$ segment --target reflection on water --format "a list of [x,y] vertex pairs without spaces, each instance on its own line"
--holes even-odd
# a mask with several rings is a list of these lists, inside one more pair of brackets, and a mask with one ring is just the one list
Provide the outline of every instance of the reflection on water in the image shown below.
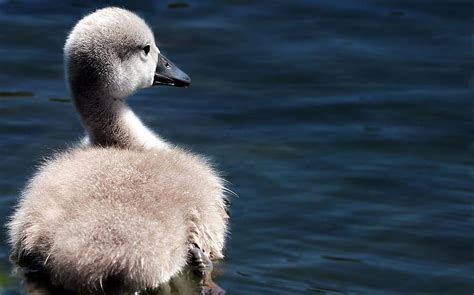
[[[383,1],[329,0],[261,1],[245,0],[203,1],[16,1],[0,0],[0,145],[2,173],[0,179],[0,215],[2,223],[6,221],[22,187],[42,157],[79,139],[82,131],[63,80],[62,47],[67,33],[80,17],[94,8],[111,4],[130,8],[145,17],[154,30],[161,49],[193,78],[193,86],[188,89],[155,88],[142,91],[130,99],[130,104],[148,125],[170,141],[212,157],[239,196],[232,199],[232,234],[216,281],[230,294],[465,294],[474,291],[474,264],[473,169],[474,135],[472,89],[474,84],[472,54],[472,1]],[[8,246],[3,241],[0,245],[0,294],[21,294],[19,279],[9,276]]]
[[[217,295],[225,295],[225,291],[210,278],[207,278],[205,283],[198,280],[196,276],[189,270],[185,270],[177,276],[173,278],[167,283],[160,286],[159,288],[151,290],[144,290],[140,292],[131,292],[117,289],[118,285],[103,286],[103,289],[93,294],[102,294],[139,295],[174,295],[185,294],[190,295],[194,294]],[[23,287],[22,289],[26,295],[74,295],[75,293],[64,289],[59,286],[52,284],[50,279],[48,277],[38,273],[33,273],[25,276],[21,276],[23,279]]]

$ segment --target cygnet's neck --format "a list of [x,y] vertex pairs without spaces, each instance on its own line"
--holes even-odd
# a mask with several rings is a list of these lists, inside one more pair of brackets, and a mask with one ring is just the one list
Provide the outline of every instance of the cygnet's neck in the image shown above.
[[79,112],[88,134],[88,142],[92,145],[107,147],[111,146],[115,147],[131,149],[142,149],[167,148],[168,146],[166,142],[151,131],[142,122],[128,106],[123,99],[119,99],[103,95],[94,95],[95,97],[85,97],[85,95],[75,95],[76,106]]

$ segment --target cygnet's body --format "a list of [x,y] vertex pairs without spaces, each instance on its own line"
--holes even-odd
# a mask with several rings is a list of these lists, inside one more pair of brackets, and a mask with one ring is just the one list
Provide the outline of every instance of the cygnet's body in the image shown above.
[[70,87],[77,108],[88,133],[88,138],[80,146],[58,154],[46,161],[30,181],[23,193],[19,205],[8,226],[13,258],[19,265],[48,273],[53,281],[69,289],[91,292],[103,289],[105,285],[118,283],[128,290],[136,291],[156,287],[167,281],[188,263],[191,249],[200,249],[210,259],[222,258],[228,217],[226,213],[223,182],[203,159],[168,144],[143,125],[126,104],[124,99],[138,89],[158,84],[181,86],[189,85],[190,79],[163,56],[156,46],[150,29],[139,17],[128,11],[117,8],[104,8],[83,18],[72,31],[65,45],[66,67]]

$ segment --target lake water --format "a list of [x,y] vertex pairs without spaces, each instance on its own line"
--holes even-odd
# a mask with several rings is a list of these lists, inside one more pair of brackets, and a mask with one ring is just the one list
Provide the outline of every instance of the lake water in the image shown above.
[[[191,76],[194,84],[189,89],[154,88],[141,91],[128,101],[147,124],[168,140],[211,157],[239,196],[232,198],[231,234],[227,244],[226,259],[216,266],[216,281],[231,294],[472,294],[474,290],[474,210],[473,1],[360,1],[356,0],[324,1],[259,1],[245,0],[172,2],[168,1],[0,1],[0,220],[3,225],[16,204],[19,192],[41,158],[76,141],[83,133],[63,79],[62,47],[68,32],[80,17],[97,7],[116,5],[132,9],[144,17],[153,28],[162,51]],[[21,294],[20,280],[10,276],[9,251],[3,230],[0,248],[0,294]]]

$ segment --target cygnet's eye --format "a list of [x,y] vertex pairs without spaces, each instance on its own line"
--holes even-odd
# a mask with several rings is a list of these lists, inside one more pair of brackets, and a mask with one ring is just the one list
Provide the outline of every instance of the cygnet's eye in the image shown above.
[[146,45],[143,49],[143,50],[145,53],[146,56],[149,52],[150,50],[150,45]]

